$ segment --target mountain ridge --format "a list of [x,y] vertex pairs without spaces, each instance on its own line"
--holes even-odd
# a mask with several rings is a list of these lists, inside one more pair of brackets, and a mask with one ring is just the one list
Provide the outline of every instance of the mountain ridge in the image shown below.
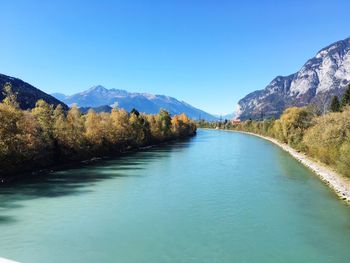
[[26,82],[18,78],[13,77],[2,74],[0,74],[0,101],[4,100],[3,88],[6,83],[10,83],[12,87],[13,92],[17,93],[17,100],[20,106],[24,110],[31,109],[35,107],[36,102],[41,99],[45,100],[49,104],[56,106],[60,103],[66,111],[69,107],[61,101],[37,88]]
[[84,91],[68,96],[60,93],[53,93],[52,95],[63,101],[68,105],[76,104],[85,111],[91,108],[99,110],[108,110],[114,107],[122,108],[128,111],[134,108],[142,112],[150,114],[158,113],[161,108],[168,110],[171,115],[185,113],[189,118],[196,119],[202,118],[208,120],[214,120],[218,119],[214,115],[210,114],[191,105],[184,101],[178,100],[176,98],[164,95],[160,95],[147,93],[130,92],[120,89],[108,89],[101,85],[96,85]]

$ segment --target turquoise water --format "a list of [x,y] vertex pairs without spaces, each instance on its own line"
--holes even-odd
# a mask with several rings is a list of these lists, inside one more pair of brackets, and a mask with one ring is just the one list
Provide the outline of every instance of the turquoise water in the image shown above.
[[102,161],[95,165],[57,172],[43,178],[0,188],[0,257],[26,262],[162,262],[348,262],[350,257],[350,208],[340,200],[308,170],[287,154],[269,142],[252,136],[229,132],[199,130],[198,135],[189,140],[159,147],[143,152],[136,153],[113,160]]

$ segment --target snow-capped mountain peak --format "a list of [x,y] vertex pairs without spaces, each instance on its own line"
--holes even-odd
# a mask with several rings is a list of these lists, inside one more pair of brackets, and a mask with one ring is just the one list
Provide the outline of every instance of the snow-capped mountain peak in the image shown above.
[[84,110],[84,111],[89,108],[93,108],[104,111],[109,110],[113,107],[123,108],[129,111],[135,108],[141,112],[153,114],[158,113],[161,108],[168,110],[172,114],[179,114],[184,113],[193,119],[202,118],[208,120],[216,120],[216,117],[210,114],[178,100],[172,97],[161,95],[157,95],[146,93],[134,93],[119,89],[108,89],[100,85],[96,85],[87,90],[70,96],[66,96],[63,94],[54,94],[69,105],[76,104]]

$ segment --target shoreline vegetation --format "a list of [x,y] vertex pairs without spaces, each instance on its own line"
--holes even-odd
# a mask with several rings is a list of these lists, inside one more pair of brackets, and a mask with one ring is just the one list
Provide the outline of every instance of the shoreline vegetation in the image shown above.
[[279,119],[269,118],[257,120],[250,119],[240,122],[230,122],[226,120],[223,122],[206,122],[202,120],[197,123],[198,128],[211,128],[244,132],[258,136],[268,140],[279,146],[312,170],[336,192],[341,198],[350,202],[350,84],[341,99],[334,97],[331,101],[328,112],[326,112],[327,107],[323,107],[323,112],[315,105],[310,105],[306,107],[292,107],[285,110]]
[[192,136],[196,134],[196,124],[184,114],[172,116],[165,110],[160,110],[159,114],[143,114],[134,109],[130,113],[122,109],[112,109],[111,113],[100,113],[90,110],[83,115],[75,104],[66,112],[60,104],[56,107],[50,105],[43,100],[39,100],[34,108],[30,110],[22,110],[19,106],[16,94],[12,91],[11,84],[4,84],[5,98],[0,104],[0,184],[19,177],[28,176],[32,173],[68,164],[73,164],[88,160],[95,160],[105,156],[115,156],[126,152],[133,151],[175,140]]

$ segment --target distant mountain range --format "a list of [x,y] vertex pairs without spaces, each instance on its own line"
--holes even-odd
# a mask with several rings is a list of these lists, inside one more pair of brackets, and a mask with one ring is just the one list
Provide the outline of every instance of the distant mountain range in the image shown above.
[[85,91],[69,96],[59,93],[53,93],[52,96],[53,96],[70,106],[75,103],[81,108],[83,112],[91,108],[95,109],[97,111],[110,111],[114,107],[118,107],[130,111],[134,108],[141,112],[152,114],[158,113],[161,108],[168,110],[172,115],[184,113],[192,119],[199,119],[199,118],[212,121],[218,118],[206,112],[196,108],[183,101],[180,101],[172,97],[161,95],[156,95],[145,93],[132,93],[124,90],[116,89],[108,89],[100,85],[91,88]]
[[256,119],[273,116],[277,117],[282,113],[285,108],[292,106],[304,106],[313,103],[322,107],[327,107],[333,95],[339,96],[343,94],[345,88],[350,82],[350,38],[336,42],[324,48],[317,53],[316,56],[307,61],[301,69],[297,72],[288,76],[277,76],[265,89],[255,91],[249,94],[238,102],[236,115],[243,120],[249,118]]
[[60,101],[54,97],[45,93],[31,85],[17,78],[12,77],[0,74],[0,101],[4,100],[3,88],[5,83],[9,83],[12,85],[12,89],[17,95],[17,99],[19,103],[21,108],[25,110],[33,108],[38,100],[42,99],[48,103],[56,106],[61,103],[64,109],[68,109],[67,105]]
[[235,114],[233,111],[233,113],[222,115],[215,115],[215,117],[217,117],[220,121],[220,119],[222,120],[226,120],[224,119],[229,120],[231,120],[235,118]]

